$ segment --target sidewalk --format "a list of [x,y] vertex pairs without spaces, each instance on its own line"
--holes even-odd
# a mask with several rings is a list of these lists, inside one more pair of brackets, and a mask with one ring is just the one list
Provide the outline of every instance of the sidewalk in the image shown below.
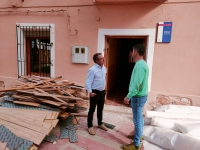
[[[132,111],[130,107],[120,106],[105,105],[103,122],[109,123],[110,124],[115,125],[115,129],[109,129],[108,131],[104,131],[98,128],[97,127],[97,123],[96,112],[94,115],[94,121],[93,121],[95,132],[96,130],[96,135],[93,136],[88,133],[87,128],[87,117],[80,117],[79,124],[75,126],[78,127],[78,131],[77,129],[76,132],[78,138],[78,142],[76,143],[71,143],[70,144],[69,139],[59,139],[55,145],[51,143],[47,142],[42,143],[39,147],[39,150],[120,150],[122,145],[127,144],[128,144],[132,141],[126,137],[126,136],[132,132],[133,133]],[[57,127],[55,131],[58,136],[59,136],[59,127]]]

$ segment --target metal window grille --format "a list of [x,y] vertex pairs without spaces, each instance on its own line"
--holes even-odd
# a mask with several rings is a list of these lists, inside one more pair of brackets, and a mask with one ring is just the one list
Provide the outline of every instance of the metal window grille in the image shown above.
[[35,75],[43,77],[51,77],[50,72],[51,74],[51,53],[50,32],[50,26],[22,26],[18,25],[16,26],[17,38],[17,51],[18,77],[25,75]]

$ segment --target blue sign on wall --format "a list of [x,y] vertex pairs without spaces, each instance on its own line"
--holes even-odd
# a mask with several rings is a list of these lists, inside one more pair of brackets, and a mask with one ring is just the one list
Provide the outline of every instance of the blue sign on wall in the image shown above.
[[158,25],[158,31],[157,38],[157,42],[164,42],[168,43],[171,42],[172,28],[172,22],[159,22]]

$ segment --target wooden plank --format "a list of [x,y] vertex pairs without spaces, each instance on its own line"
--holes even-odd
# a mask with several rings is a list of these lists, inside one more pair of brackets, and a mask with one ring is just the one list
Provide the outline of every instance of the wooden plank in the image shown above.
[[57,113],[59,112],[53,112],[52,119],[57,119]]
[[2,143],[0,140],[0,150],[5,150],[7,145],[7,143]]
[[47,115],[45,114],[37,114],[39,115],[32,113],[31,115],[28,111],[28,113],[24,113],[26,112],[22,110],[21,112],[19,108],[19,111],[15,110],[12,110],[9,108],[6,109],[2,107],[0,107],[0,113],[9,114],[11,114],[12,116],[12,114],[17,117],[19,116],[23,117],[27,117],[25,118],[35,120],[43,121],[44,121],[44,120]]
[[59,77],[52,78],[48,80],[45,81],[51,82],[57,80],[59,80],[63,77],[61,76],[57,76]]
[[[63,100],[69,100],[67,99],[72,100],[77,100],[78,102],[78,100],[86,102],[88,102],[88,100],[85,100],[81,98],[77,97],[68,96],[58,95],[53,95],[54,97],[61,98]],[[48,95],[42,93],[34,92],[34,95],[37,96],[42,96],[47,97]]]
[[89,115],[87,114],[75,113],[70,113],[71,115],[83,117],[87,117]]
[[36,125],[31,122],[27,122],[26,120],[23,120],[18,117],[13,118],[15,117],[12,116],[7,114],[6,115],[2,113],[0,115],[0,119],[6,121],[17,125],[20,126],[27,128],[31,130],[35,130],[34,131],[42,133],[48,135],[52,129],[53,128],[48,129],[42,126],[40,126]]
[[74,86],[85,87],[82,83],[74,82],[73,84]]
[[61,119],[65,120],[70,114],[66,112],[62,112],[64,113],[60,113],[59,116]]
[[52,85],[39,85],[39,86],[25,87],[14,88],[4,89],[0,90],[0,92],[6,92],[20,90],[30,89],[39,88],[43,88],[52,87]]
[[52,120],[52,126],[55,127],[56,127],[56,126],[59,121],[59,119],[56,119]]
[[79,118],[75,116],[74,115],[73,121],[72,121],[74,125],[78,124],[78,122],[80,118]]
[[50,119],[54,119],[55,114],[52,112]]
[[63,90],[59,90],[62,92],[67,95],[74,97],[74,96],[66,91]]
[[0,110],[5,110],[9,109],[9,111],[24,112],[34,115],[41,115],[39,114],[46,115],[51,115],[52,112],[58,112],[56,111],[52,111],[38,110],[23,109],[14,108],[2,107],[0,107]]
[[65,104],[67,104],[67,103],[59,98],[56,97],[51,94],[48,93],[40,89],[36,88],[35,87],[36,90],[41,92],[47,95],[48,96],[49,96]]
[[[29,112],[23,112],[23,110],[19,109],[20,112],[21,110],[20,114],[18,111],[12,111],[12,108],[3,108],[3,111],[0,106],[0,113],[9,114],[7,115],[12,115],[19,118],[22,121],[26,120],[27,122],[31,122],[35,125],[42,126],[49,129],[53,127],[52,126],[51,121],[50,123],[48,122],[43,122],[45,117],[47,116],[45,115],[43,115],[42,119],[38,118],[43,114],[32,114],[35,116],[31,116],[30,117]],[[55,117],[55,119],[57,119],[59,112],[55,112],[55,114],[58,114]],[[35,111],[31,112],[34,113],[34,112]],[[53,113],[51,112],[50,112],[51,114]]]
[[75,108],[73,107],[75,106],[69,106],[66,108],[71,109]]
[[55,118],[53,119],[57,119],[60,113],[61,112],[56,112]]
[[38,145],[40,145],[43,140],[44,139],[46,135],[35,131],[29,129],[21,126],[19,126],[15,124],[2,120],[0,120],[0,124],[2,125],[2,124],[17,136],[19,136],[20,137],[31,141]]
[[68,93],[73,94],[77,91],[76,90],[70,89],[68,89],[64,90]]
[[41,101],[39,102],[50,104],[58,107],[64,104],[60,102],[57,102],[45,99],[41,98],[36,98],[39,100]]
[[21,104],[30,106],[39,107],[41,105],[39,103],[33,102],[29,102],[17,101],[12,102],[16,104]]
[[82,107],[87,109],[89,106],[89,104],[85,104],[81,103],[83,104],[79,103],[76,103],[75,106]]
[[38,148],[34,145],[33,145],[27,150],[38,150]]
[[67,106],[60,106],[59,108],[64,110],[65,108],[66,110]]
[[49,129],[52,128],[52,124],[51,123],[47,123],[42,121],[43,122],[36,120],[34,120],[34,123],[38,125],[40,125],[44,127]]
[[44,122],[47,123],[51,123],[51,125],[53,120],[45,119]]
[[72,103],[71,103],[67,106],[69,107],[73,107],[76,106]]

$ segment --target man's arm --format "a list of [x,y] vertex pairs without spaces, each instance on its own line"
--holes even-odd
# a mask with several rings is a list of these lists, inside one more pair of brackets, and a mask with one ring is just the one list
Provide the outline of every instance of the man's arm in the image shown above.
[[90,69],[89,71],[88,69],[88,72],[85,84],[86,88],[86,89],[88,92],[89,93],[93,92],[92,91],[91,86],[94,79],[94,71]]
[[127,96],[128,100],[129,99],[133,96],[137,95],[137,94],[141,88],[142,86],[142,81],[144,80],[145,72],[143,68],[139,66],[137,66],[137,69],[136,67],[131,77],[131,79],[129,87],[129,92]]
[[90,69],[88,72],[88,73],[85,84],[86,89],[90,96],[92,97],[97,94],[93,93],[92,94],[92,90],[91,86],[94,79],[94,71]]

